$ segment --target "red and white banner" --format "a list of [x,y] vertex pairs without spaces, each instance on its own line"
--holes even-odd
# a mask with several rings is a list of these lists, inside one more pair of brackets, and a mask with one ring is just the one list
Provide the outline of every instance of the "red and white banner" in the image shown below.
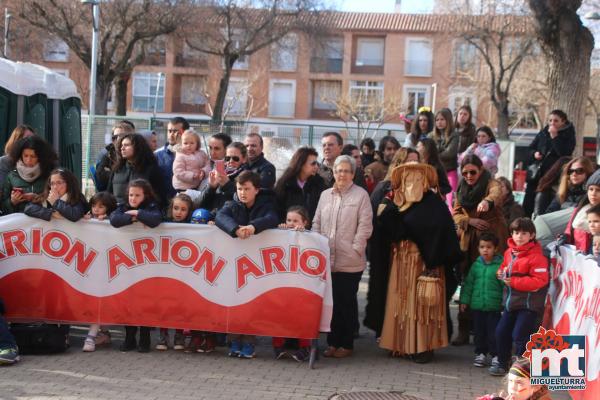
[[587,383],[585,391],[570,391],[571,397],[575,400],[600,400],[600,268],[595,258],[578,253],[573,246],[561,246],[556,257],[549,293],[553,308],[552,321],[555,332],[565,335],[584,335],[586,339],[586,377]]
[[47,222],[20,214],[13,214],[0,218],[0,295],[7,305],[7,318],[11,320],[36,320],[164,327],[285,337],[316,338],[319,331],[329,331],[332,308],[332,298],[328,240],[317,233],[282,230],[270,230],[245,240],[233,239],[215,226],[165,223],[152,230],[138,223],[119,229],[114,228],[106,221],[84,220],[74,223],[62,220]]

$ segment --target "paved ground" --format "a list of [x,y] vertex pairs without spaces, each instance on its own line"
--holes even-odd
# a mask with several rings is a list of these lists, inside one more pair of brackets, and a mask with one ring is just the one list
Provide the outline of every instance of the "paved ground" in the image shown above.
[[[426,399],[474,399],[480,395],[496,391],[503,387],[502,379],[489,376],[485,370],[471,366],[473,346],[447,348],[436,352],[434,363],[419,365],[407,360],[389,357],[386,351],[379,349],[371,332],[361,327],[361,336],[356,342],[355,356],[344,360],[320,359],[314,371],[292,360],[273,360],[269,339],[259,341],[256,360],[228,359],[224,347],[211,354],[186,354],[179,352],[121,353],[117,350],[120,340],[114,340],[112,347],[100,349],[94,353],[80,352],[83,331],[74,329],[73,346],[67,353],[53,356],[25,356],[17,366],[0,368],[0,399],[20,400],[73,399],[166,399],[170,400],[191,399],[327,399],[335,394],[350,391],[399,391]],[[363,310],[366,291],[366,284],[362,282],[360,297]],[[567,399],[565,393],[554,393],[552,398]]]

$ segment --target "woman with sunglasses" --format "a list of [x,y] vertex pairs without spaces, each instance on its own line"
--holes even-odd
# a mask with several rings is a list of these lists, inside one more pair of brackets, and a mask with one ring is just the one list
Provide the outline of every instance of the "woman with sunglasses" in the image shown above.
[[[501,183],[493,179],[489,171],[485,169],[480,158],[475,155],[466,155],[459,166],[463,178],[458,186],[457,195],[453,211],[453,217],[459,237],[461,249],[466,255],[460,267],[461,276],[465,277],[470,267],[479,255],[478,247],[480,235],[485,232],[491,232],[497,236],[500,244],[498,250],[502,254],[506,248],[506,240],[508,236],[508,230],[504,219],[502,205],[503,197]],[[459,313],[458,317],[459,325],[458,337],[451,343],[455,345],[467,344],[469,340],[469,318],[467,312]]]
[[312,221],[322,192],[328,187],[322,177],[318,174],[319,166],[317,159],[318,155],[317,151],[311,147],[300,147],[293,155],[289,165],[277,182],[275,186],[275,193],[279,212],[280,222],[284,222],[288,208],[292,206],[302,206],[306,208],[309,214],[309,221]]
[[577,157],[568,162],[563,168],[558,189],[556,196],[544,212],[549,213],[572,207],[576,207],[580,202],[582,198],[586,195],[585,184],[587,180],[595,171],[595,167],[591,160],[586,157]]
[[211,171],[208,176],[208,187],[205,191],[198,204],[194,204],[200,208],[208,209],[214,216],[219,209],[228,201],[233,199],[236,189],[235,180],[240,173],[248,169],[247,158],[247,148],[242,142],[232,142],[226,149],[226,154],[224,158],[225,164],[225,173],[220,172],[216,168]]

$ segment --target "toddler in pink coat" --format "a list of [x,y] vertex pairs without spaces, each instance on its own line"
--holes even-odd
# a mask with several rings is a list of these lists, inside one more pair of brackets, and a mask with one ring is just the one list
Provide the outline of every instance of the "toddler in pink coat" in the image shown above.
[[177,146],[175,159],[173,165],[173,176],[172,183],[175,190],[180,191],[197,188],[210,171],[210,165],[208,157],[204,151],[200,149],[200,139],[194,130],[186,130],[183,134],[181,140],[181,144]]

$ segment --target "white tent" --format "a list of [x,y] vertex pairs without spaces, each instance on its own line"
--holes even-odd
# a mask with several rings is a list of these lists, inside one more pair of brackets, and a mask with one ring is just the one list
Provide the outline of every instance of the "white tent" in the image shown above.
[[10,61],[6,59],[0,58],[0,86],[17,95],[30,96],[37,94],[44,94],[50,99],[55,99],[62,100],[73,97],[80,98],[75,83],[70,79],[44,66],[28,63]]

